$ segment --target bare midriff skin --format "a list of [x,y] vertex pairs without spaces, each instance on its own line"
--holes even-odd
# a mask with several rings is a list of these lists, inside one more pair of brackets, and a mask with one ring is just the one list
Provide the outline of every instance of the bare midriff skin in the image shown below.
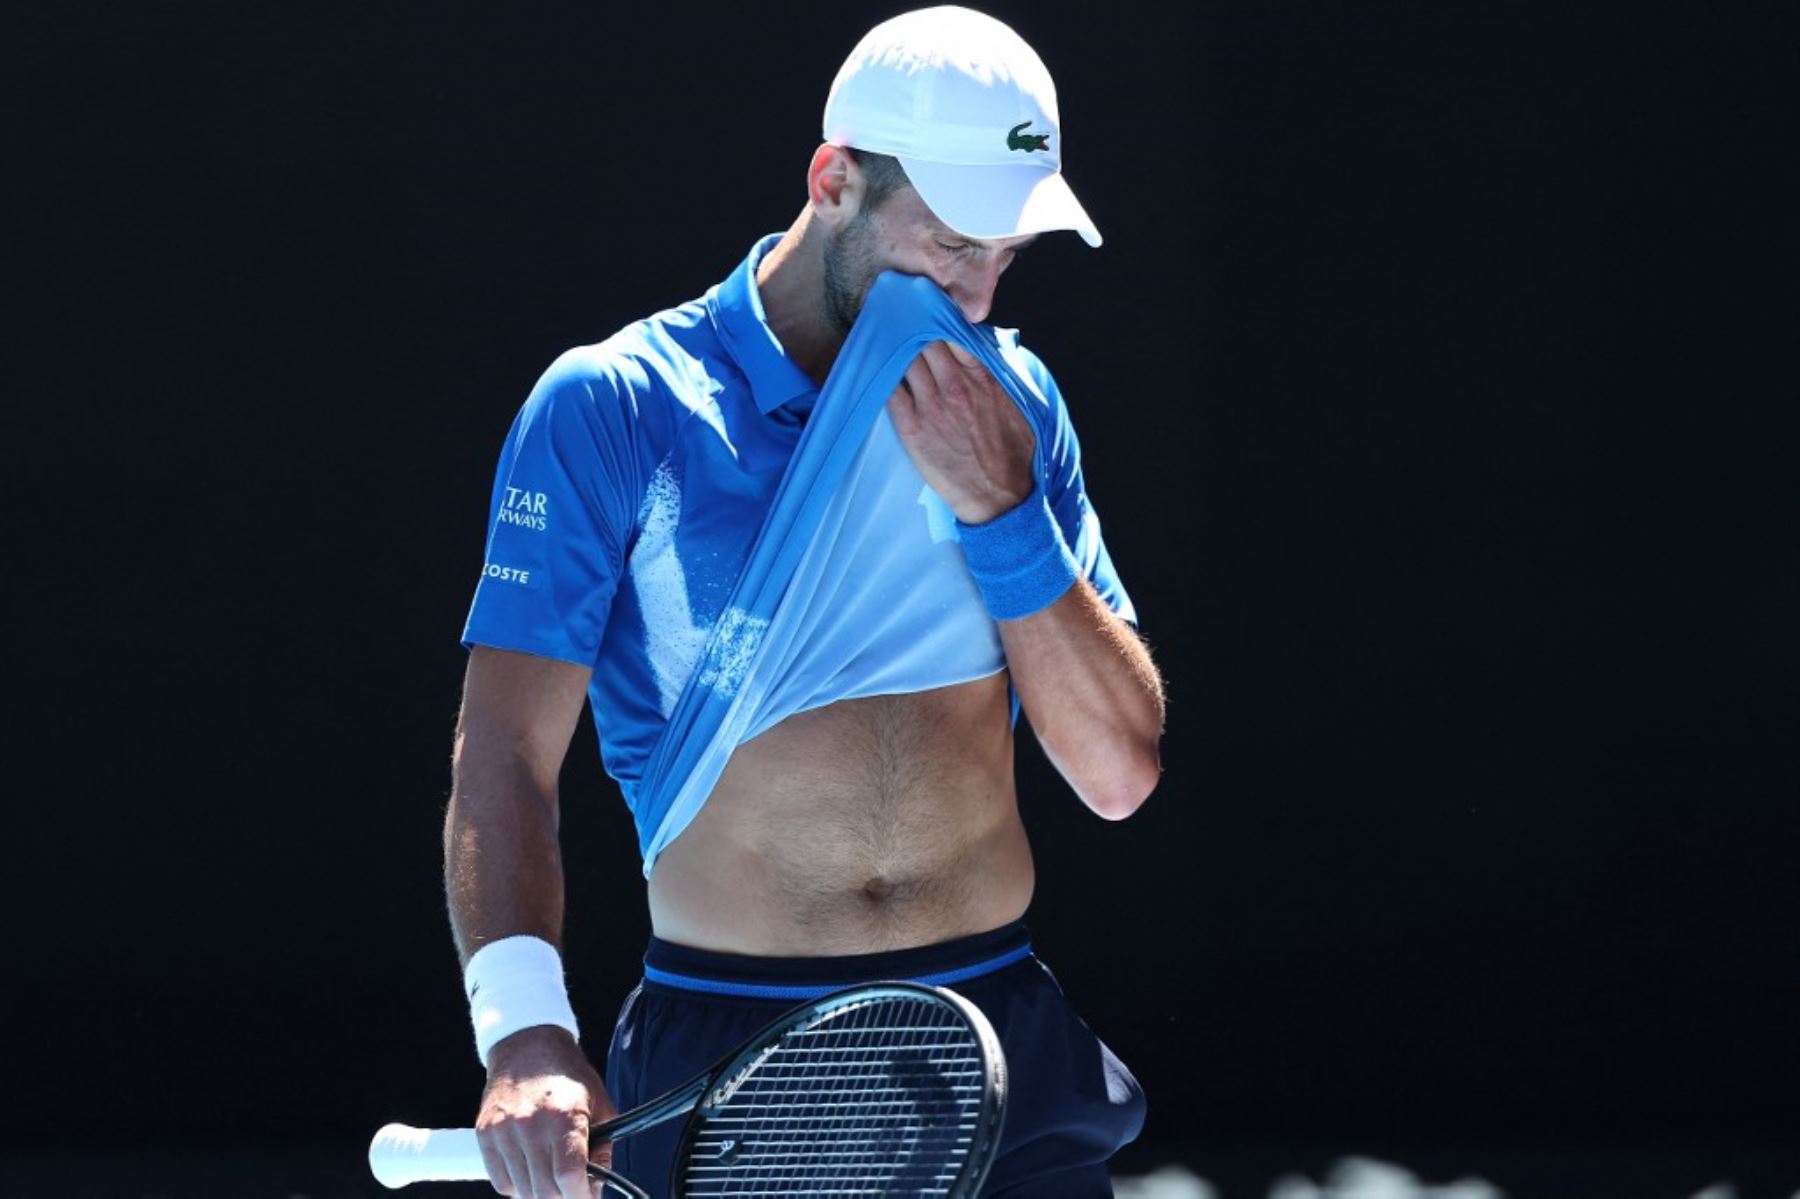
[[655,935],[673,942],[721,952],[785,956],[822,956],[878,952],[932,943],[998,927],[1023,915],[1034,889],[1033,863],[1016,802],[1007,675],[1003,672],[972,682],[919,693],[851,699],[793,716],[738,748],[710,797],[691,823],[659,856],[649,881],[649,904]]

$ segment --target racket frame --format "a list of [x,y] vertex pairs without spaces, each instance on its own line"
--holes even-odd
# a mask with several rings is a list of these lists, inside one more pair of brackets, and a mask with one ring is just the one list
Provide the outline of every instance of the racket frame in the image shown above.
[[[676,1147],[668,1188],[671,1199],[686,1199],[686,1173],[698,1135],[736,1089],[734,1084],[728,1093],[720,1093],[723,1086],[736,1079],[778,1046],[787,1034],[837,1010],[881,999],[925,999],[945,1004],[956,1010],[973,1032],[984,1069],[981,1101],[974,1125],[972,1143],[955,1180],[945,1192],[947,1199],[973,1199],[983,1182],[995,1156],[1004,1120],[1008,1080],[1006,1060],[997,1035],[983,1013],[971,1002],[948,988],[904,981],[885,981],[853,985],[790,1009],[748,1039],[737,1052],[704,1075],[689,1082],[653,1104],[664,1118],[678,1113],[682,1100],[693,1105]],[[656,1122],[632,1120],[632,1132]]]

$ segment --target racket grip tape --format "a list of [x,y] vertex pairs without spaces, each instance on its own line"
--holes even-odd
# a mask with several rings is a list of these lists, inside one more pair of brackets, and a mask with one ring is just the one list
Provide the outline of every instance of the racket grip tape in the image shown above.
[[372,1174],[384,1186],[393,1190],[417,1182],[463,1181],[486,1181],[488,1175],[474,1129],[420,1129],[392,1122],[376,1132],[369,1149],[369,1163]]

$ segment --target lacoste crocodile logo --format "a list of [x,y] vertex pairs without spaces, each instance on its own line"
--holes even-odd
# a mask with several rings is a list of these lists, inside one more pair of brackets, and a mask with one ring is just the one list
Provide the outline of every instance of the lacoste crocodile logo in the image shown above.
[[1007,142],[1009,150],[1030,152],[1031,151],[1048,151],[1049,134],[1026,134],[1021,132],[1033,123],[1026,120],[1008,131]]

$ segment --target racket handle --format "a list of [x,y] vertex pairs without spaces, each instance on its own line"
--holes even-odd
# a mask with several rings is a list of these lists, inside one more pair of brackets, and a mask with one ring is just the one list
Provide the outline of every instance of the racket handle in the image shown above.
[[392,1122],[379,1130],[369,1146],[369,1166],[376,1180],[386,1187],[396,1189],[413,1183],[432,1181],[485,1181],[488,1176],[474,1129],[420,1129]]

